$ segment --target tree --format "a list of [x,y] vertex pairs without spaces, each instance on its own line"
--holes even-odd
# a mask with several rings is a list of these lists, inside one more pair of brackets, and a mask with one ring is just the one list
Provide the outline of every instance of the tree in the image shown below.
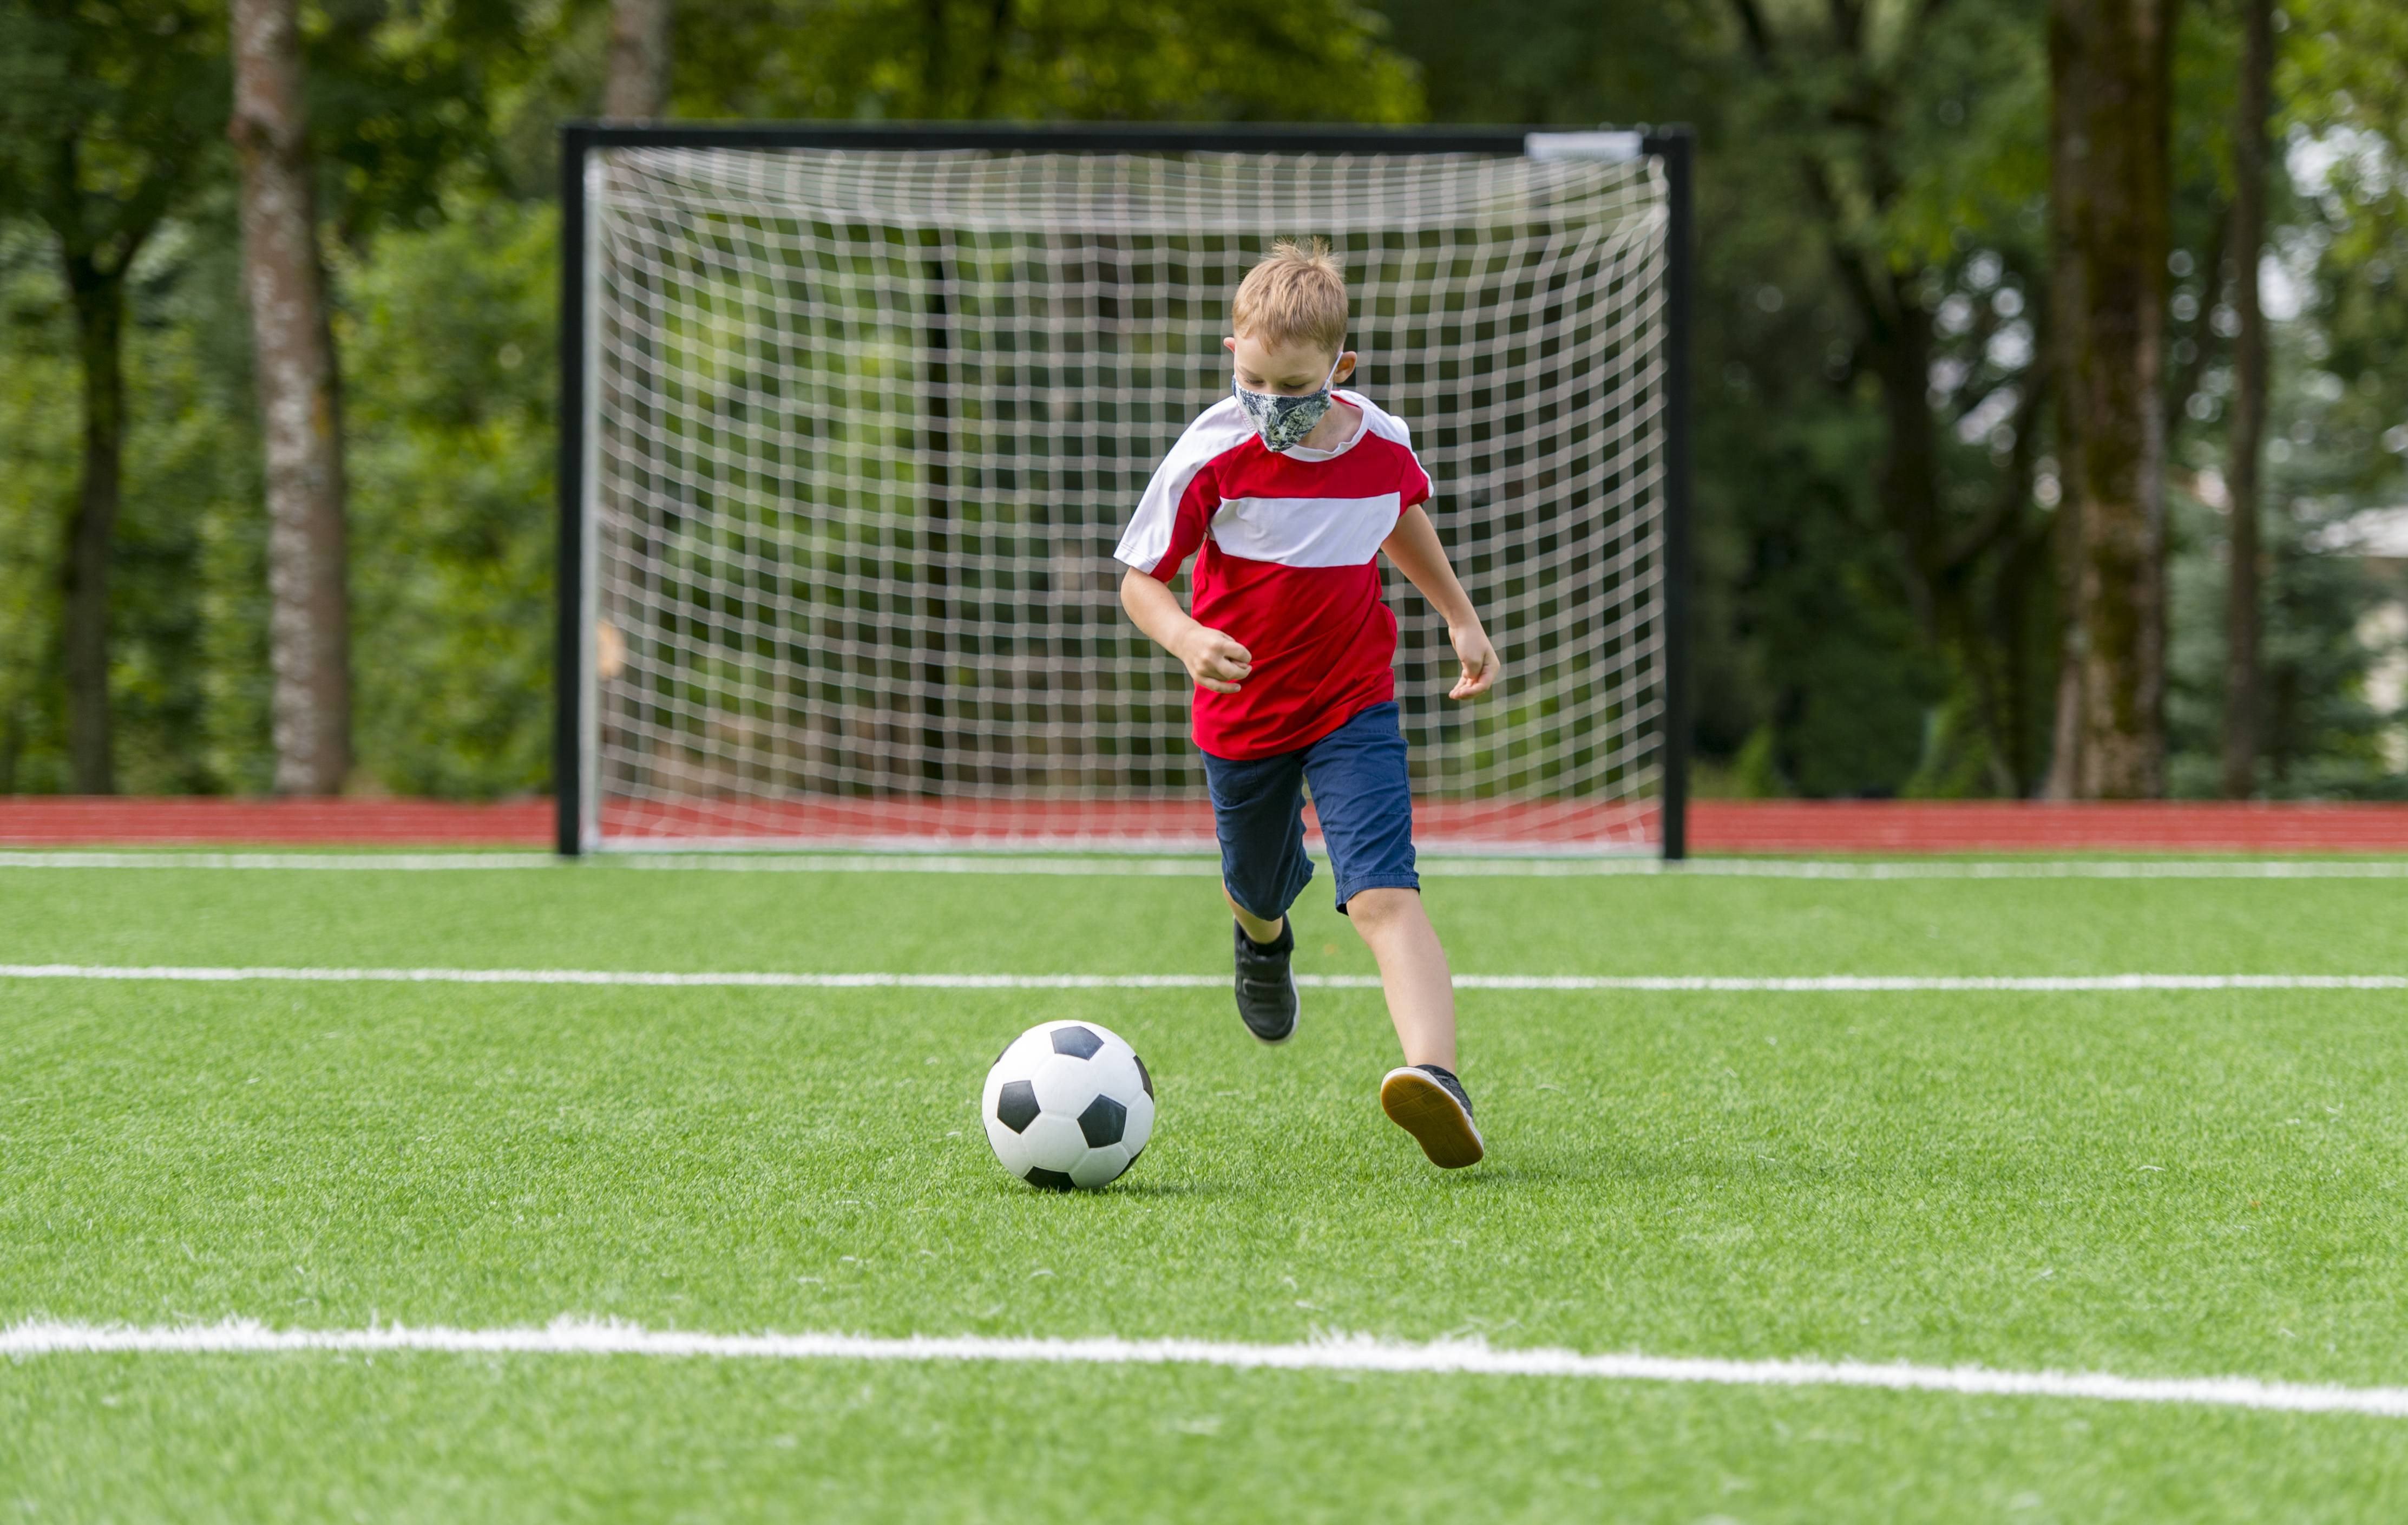
[[1817,18],[1730,0],[1744,56],[1760,82],[1737,126],[1753,141],[1777,145],[1803,194],[1789,206],[1811,228],[1849,321],[1822,367],[1836,385],[1869,390],[1881,427],[1870,480],[1879,522],[1897,549],[1896,576],[1923,643],[1945,667],[1943,708],[1964,710],[1982,738],[1990,787],[2012,796],[2028,790],[2035,766],[2028,744],[2037,678],[2022,634],[2042,590],[2032,573],[2047,523],[2032,499],[2048,377],[2037,365],[2046,281],[2019,231],[2020,212],[2035,193],[2027,122],[2019,108],[2030,91],[2029,8],[2014,4],[1917,6],[1890,25],[1856,0],[1839,0]]
[[1512,0],[1472,8],[1436,0],[1394,0],[1398,46],[1424,62],[1433,114],[1456,120],[1697,121],[1701,130],[1698,428],[1699,748],[1742,758],[1749,788],[1793,787],[1809,793],[2028,792],[2044,764],[2052,651],[2035,636],[2055,617],[2046,544],[2052,517],[2034,491],[2049,491],[2044,252],[2038,240],[2046,137],[2035,120],[2047,82],[2036,0],[1959,0],[1897,7],[1843,0],[1813,7],[1735,0],[1612,6]]
[[1755,641],[1784,773],[1809,792],[2027,791],[2040,765],[2035,719],[2047,673],[2027,633],[2048,608],[2044,510],[2035,502],[2048,378],[2039,366],[2046,281],[2027,215],[2041,188],[2030,110],[2041,79],[2031,7],[2017,0],[1961,0],[1880,15],[1853,0],[1812,10],[1725,0],[1722,30],[1697,43],[1684,74],[1708,82],[1705,188],[1707,337],[1724,347],[1723,388],[1704,387],[1702,429],[1732,442],[1701,474],[1753,540],[1739,577],[1740,617]]
[[603,116],[615,120],[648,120],[662,117],[666,100],[672,56],[674,0],[613,0],[609,64],[603,99]]
[[274,729],[278,792],[292,795],[339,794],[351,768],[349,624],[340,413],[321,254],[299,23],[295,0],[234,0],[235,109],[228,132],[241,157],[244,284],[251,316],[266,468]]
[[2243,27],[2240,97],[2232,128],[2231,165],[2234,187],[2229,248],[2235,270],[2231,305],[2234,315],[2233,381],[2226,480],[2231,525],[2227,589],[2222,784],[2227,798],[2245,798],[2255,790],[2259,696],[2259,468],[2267,408],[2268,352],[2258,264],[2266,240],[2266,143],[2272,109],[2272,0],[2242,0]]
[[2164,793],[2166,657],[2163,352],[2170,229],[2171,58],[2178,0],[2054,0],[2049,22],[2055,311],[2060,451],[2067,528],[2065,586],[2071,597],[2051,792],[2063,798],[2153,798]]
[[2046,371],[2038,366],[2047,272],[2034,237],[2044,138],[2032,121],[2046,78],[2032,0],[1965,0],[1894,8],[1844,0],[1813,8],[1738,0],[1612,7],[1526,0],[1472,9],[1435,0],[1391,6],[1400,47],[1425,61],[1434,113],[1464,120],[1698,120],[1701,128],[1698,439],[1700,749],[1775,764],[1781,784],[1818,794],[2028,790],[2044,759],[2048,654],[2030,635],[2051,613],[2046,510],[2032,496],[2046,464]]
[[202,177],[225,107],[223,40],[208,6],[175,0],[0,0],[0,207],[30,212],[50,228],[74,309],[83,396],[82,461],[65,538],[61,638],[71,784],[80,793],[114,792],[109,685],[109,571],[122,493],[125,391],[122,360],[127,284],[136,259],[160,224]]
[[351,770],[350,626],[341,388],[329,316],[322,229],[355,249],[380,221],[438,213],[444,184],[472,183],[484,167],[494,83],[523,65],[531,40],[508,0],[474,0],[426,17],[386,0],[336,0],[304,51],[295,0],[235,0],[238,87],[231,136],[243,156],[246,269],[268,468],[277,788],[290,795],[338,793]]
[[[2075,578],[2077,449],[2059,415],[2049,219],[2049,2],[2029,0],[1756,5],[1755,26],[1738,0],[1582,6],[1569,0],[1388,0],[1399,48],[1425,62],[1432,113],[1455,120],[1699,121],[1701,136],[1698,424],[1699,752],[1733,770],[1707,786],[1827,792],[2027,792],[2059,757],[2071,793],[2081,738],[2079,665],[2068,669],[2066,724],[2051,714]],[[2408,269],[2408,10],[2388,0],[2283,0],[2273,136],[2330,166],[2297,209],[2286,202],[2281,157],[2270,165],[2269,240],[2297,280],[2315,268],[2310,320],[2272,324],[2258,757],[2263,786],[2362,789],[2363,768],[2331,750],[2344,730],[2280,695],[2354,681],[2330,655],[2350,645],[2342,582],[2287,570],[2317,557],[2316,521],[2357,506],[2397,501],[2408,443],[2408,308],[2397,296]],[[2187,7],[2171,98],[2173,158],[2152,311],[2166,352],[2157,406],[2187,487],[2221,487],[2234,383],[2229,140],[2238,55],[2237,5]],[[1982,526],[1985,508],[2014,505],[1997,538],[1951,578],[1920,575],[1926,539],[1894,512],[1920,470],[1902,406],[1912,376],[1831,254],[1851,247],[1875,293],[1892,279],[1926,313],[1933,470],[1944,524]],[[2186,558],[2186,660],[2173,785],[2205,793],[2220,779],[2226,518],[2202,507],[2157,554]],[[1947,637],[1950,605],[1971,613],[1970,637]],[[1822,199],[1807,159],[1820,160],[1840,195]],[[2001,369],[2028,343],[2040,364]]]
[[[2311,150],[2292,218],[2290,255],[2315,253],[2312,302],[2326,346],[2305,357],[2329,376],[2351,380],[2344,400],[2327,396],[2316,454],[2326,456],[2328,444],[2344,448],[2321,462],[2309,489],[2372,504],[2399,503],[2408,457],[2408,9],[2387,0],[2286,0],[2272,19],[2282,39],[2275,62],[2276,134]],[[2346,448],[2370,438],[2375,449]]]

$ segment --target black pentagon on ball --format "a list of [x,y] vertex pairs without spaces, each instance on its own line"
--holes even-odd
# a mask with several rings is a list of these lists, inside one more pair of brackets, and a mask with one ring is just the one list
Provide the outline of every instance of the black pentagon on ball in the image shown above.
[[996,1112],[996,1118],[1014,1133],[1022,1133],[1039,1114],[1039,1104],[1035,1097],[1032,1083],[1025,1080],[1008,1081],[998,1095]]
[[1077,1119],[1089,1147],[1098,1148],[1118,1143],[1123,1136],[1127,1110],[1122,1103],[1109,1097],[1098,1095]]
[[1103,1040],[1084,1026],[1074,1024],[1054,1029],[1051,1034],[1052,1045],[1055,1053],[1083,1059],[1092,1057],[1103,1047]]
[[1074,1188],[1074,1184],[1068,1174],[1039,1167],[1032,1167],[1024,1178],[1030,1185],[1039,1188],[1067,1192]]
[[1132,1057],[1138,1068],[1144,1092],[1150,1099],[1154,1097],[1154,1091],[1149,1072],[1140,1057],[1132,1053]]

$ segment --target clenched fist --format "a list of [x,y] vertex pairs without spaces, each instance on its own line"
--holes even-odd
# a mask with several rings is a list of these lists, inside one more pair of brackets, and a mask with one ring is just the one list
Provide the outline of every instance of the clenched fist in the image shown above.
[[1251,652],[1222,631],[1198,625],[1186,633],[1174,651],[1198,685],[1213,692],[1226,694],[1237,693],[1242,681],[1251,674]]

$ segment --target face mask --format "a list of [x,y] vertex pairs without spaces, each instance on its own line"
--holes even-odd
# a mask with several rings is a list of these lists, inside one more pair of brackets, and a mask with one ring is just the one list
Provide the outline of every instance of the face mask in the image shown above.
[[1305,396],[1276,396],[1248,391],[1232,379],[1233,392],[1270,452],[1282,453],[1297,444],[1320,423],[1333,406],[1332,384],[1338,361],[1334,360],[1330,371],[1320,390]]

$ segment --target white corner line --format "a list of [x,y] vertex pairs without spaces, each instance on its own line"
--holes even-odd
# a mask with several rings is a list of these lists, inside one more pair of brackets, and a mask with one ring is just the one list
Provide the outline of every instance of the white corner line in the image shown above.
[[[62,964],[0,964],[0,979],[225,983],[265,982],[844,989],[1204,989],[1226,986],[1229,975],[1191,973],[973,973],[701,971],[419,968],[327,968],[255,966],[91,966]],[[2046,993],[2253,990],[2408,990],[2408,976],[2319,974],[2124,974],[2080,976],[1825,975],[1821,976],[1591,975],[1457,974],[1456,989],[1502,991],[1708,993]],[[1310,989],[1377,989],[1377,975],[1299,975],[1295,983]]]
[[275,1330],[251,1319],[169,1328],[27,1320],[0,1331],[0,1356],[17,1359],[76,1354],[145,1353],[176,1355],[406,1352],[902,1362],[954,1361],[1113,1365],[1203,1365],[1243,1370],[1492,1375],[1765,1387],[1841,1388],[2127,1403],[2180,1403],[2279,1411],[2408,1417],[2408,1388],[2306,1385],[2234,1376],[2147,1378],[2104,1374],[1799,1360],[1746,1360],[1621,1354],[1587,1355],[1558,1349],[1496,1349],[1478,1340],[1412,1345],[1343,1334],[1279,1346],[1197,1340],[1055,1339],[913,1336],[896,1339],[827,1333],[723,1335],[562,1317],[546,1326],[472,1330],[390,1325],[360,1330]]
[[367,851],[351,854],[317,853],[151,851],[0,850],[0,869],[302,870],[426,871],[447,870],[523,870],[552,868],[564,861],[552,854],[531,852],[381,853]]

